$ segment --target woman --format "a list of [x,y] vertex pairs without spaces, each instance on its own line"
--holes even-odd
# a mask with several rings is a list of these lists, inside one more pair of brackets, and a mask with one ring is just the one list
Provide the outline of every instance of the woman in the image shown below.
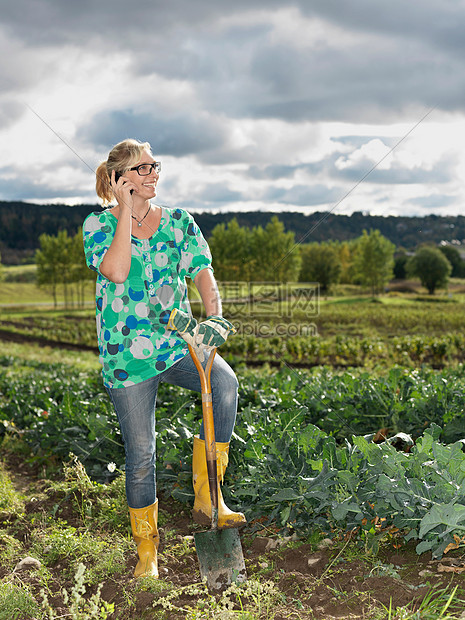
[[[115,408],[124,441],[126,460],[126,491],[133,535],[137,544],[139,559],[134,576],[147,575],[158,576],[157,557],[158,542],[155,461],[155,410],[158,384],[163,381],[197,391],[201,391],[198,373],[189,354],[186,342],[196,347],[202,357],[202,350],[221,345],[235,328],[221,316],[221,302],[211,266],[211,254],[204,238],[192,217],[182,209],[170,209],[153,204],[161,166],[154,158],[149,144],[130,139],[117,144],[97,169],[96,191],[106,207],[115,198],[116,205],[88,216],[83,224],[84,247],[88,266],[97,272],[96,297],[97,333],[104,384]],[[237,379],[231,369],[218,354],[213,365],[211,378],[219,479],[223,478],[237,407]],[[211,521],[211,510],[202,424],[199,436],[194,437],[193,457],[194,519],[203,524]],[[191,316],[185,278],[192,278],[202,299],[208,319],[200,324]],[[245,523],[244,514],[230,511],[219,492],[219,527],[236,527]]]

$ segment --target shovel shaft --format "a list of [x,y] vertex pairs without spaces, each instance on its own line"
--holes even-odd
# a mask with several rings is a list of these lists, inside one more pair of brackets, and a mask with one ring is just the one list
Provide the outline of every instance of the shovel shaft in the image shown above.
[[188,344],[189,351],[199,374],[202,396],[202,407],[205,438],[206,460],[207,469],[212,510],[212,529],[216,529],[218,521],[218,488],[217,457],[214,426],[212,398],[210,377],[216,349],[212,349],[206,365],[205,372],[193,348]]

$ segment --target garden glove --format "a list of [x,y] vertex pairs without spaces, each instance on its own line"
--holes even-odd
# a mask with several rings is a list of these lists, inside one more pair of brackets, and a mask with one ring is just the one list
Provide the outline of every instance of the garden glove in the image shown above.
[[197,344],[202,345],[209,350],[213,348],[221,346],[226,340],[230,333],[234,333],[237,331],[229,321],[222,317],[213,315],[208,317],[206,321],[200,323],[197,330],[196,339]]
[[167,325],[167,328],[171,330],[176,330],[181,337],[189,344],[192,346],[196,346],[195,338],[197,334],[198,326],[196,319],[183,311],[175,308],[171,311]]
[[202,346],[197,343],[197,334],[199,326],[195,318],[183,311],[175,308],[171,311],[167,325],[167,329],[173,330],[177,331],[178,335],[188,344],[193,347],[200,362],[204,362],[204,351]]

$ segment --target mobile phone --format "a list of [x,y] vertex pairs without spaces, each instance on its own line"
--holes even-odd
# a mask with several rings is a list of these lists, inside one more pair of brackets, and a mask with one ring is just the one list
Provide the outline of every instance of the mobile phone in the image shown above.
[[[116,171],[115,172],[115,184],[118,180],[122,175],[122,174]],[[130,193],[133,194],[134,190],[130,190]]]

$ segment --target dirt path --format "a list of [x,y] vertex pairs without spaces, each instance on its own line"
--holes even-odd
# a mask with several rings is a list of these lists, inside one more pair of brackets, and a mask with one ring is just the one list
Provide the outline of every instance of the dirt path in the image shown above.
[[96,346],[92,346],[67,342],[59,341],[22,333],[14,332],[4,329],[0,329],[0,340],[24,344],[37,344],[44,347],[47,346],[56,348],[80,351],[91,351],[98,354],[98,350]]

